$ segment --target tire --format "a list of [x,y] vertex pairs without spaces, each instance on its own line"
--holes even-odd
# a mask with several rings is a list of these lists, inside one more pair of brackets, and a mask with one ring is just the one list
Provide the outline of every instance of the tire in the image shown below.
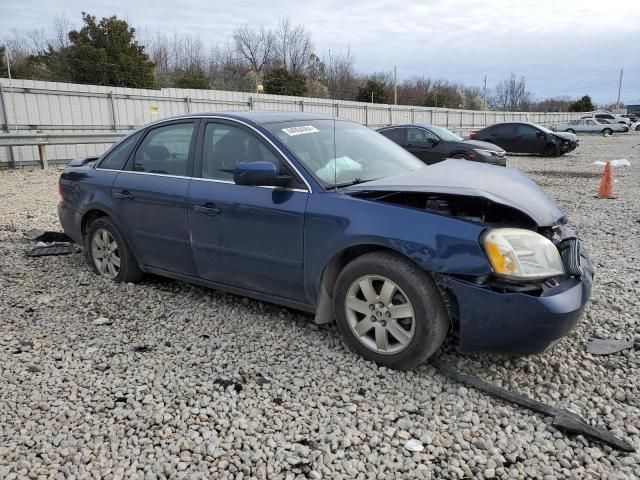
[[[107,217],[100,217],[91,223],[83,239],[85,256],[86,261],[93,269],[95,273],[117,282],[135,283],[141,280],[144,275],[126,242],[114,223]],[[108,244],[109,248],[103,246]]]
[[613,133],[612,129],[608,128],[606,128],[602,130],[602,132],[603,136],[608,135],[612,135]]
[[373,252],[357,258],[344,267],[338,277],[334,290],[334,310],[338,326],[350,347],[367,360],[395,369],[409,369],[423,363],[441,347],[449,329],[449,319],[443,299],[432,278],[415,264],[398,254],[386,252]]
[[467,159],[467,158],[464,154],[460,153],[458,153],[454,155],[449,158],[458,159]]
[[636,131],[640,131],[640,125],[637,125],[635,128]]
[[575,130],[573,129],[566,129],[565,132],[575,134]]
[[561,153],[559,144],[549,144],[545,146],[543,154],[548,157],[556,157],[560,156]]

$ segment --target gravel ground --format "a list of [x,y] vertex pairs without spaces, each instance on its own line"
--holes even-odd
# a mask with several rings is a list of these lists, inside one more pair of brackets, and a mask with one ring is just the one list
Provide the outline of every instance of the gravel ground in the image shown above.
[[[139,285],[117,285],[92,274],[80,254],[36,259],[26,258],[23,232],[32,228],[59,229],[55,208],[57,171],[0,171],[0,478],[377,478],[582,478],[623,479],[640,478],[640,453],[623,454],[579,436],[568,436],[550,426],[550,420],[451,382],[426,365],[409,372],[395,372],[364,361],[347,349],[334,325],[316,327],[304,313],[169,280],[149,278]],[[579,149],[561,158],[511,157],[510,166],[530,173],[561,206],[588,247],[597,270],[595,289],[584,319],[570,336],[542,356],[519,358],[491,355],[460,355],[447,348],[445,358],[460,369],[554,405],[568,408],[640,447],[640,379],[637,349],[603,357],[585,353],[585,344],[593,335],[640,341],[640,133],[609,137],[582,137]],[[617,200],[594,200],[602,168],[592,161],[627,157],[633,167],[615,169]],[[403,445],[411,438],[422,441],[423,452],[408,452]],[[107,318],[110,324],[95,324],[98,318]]]

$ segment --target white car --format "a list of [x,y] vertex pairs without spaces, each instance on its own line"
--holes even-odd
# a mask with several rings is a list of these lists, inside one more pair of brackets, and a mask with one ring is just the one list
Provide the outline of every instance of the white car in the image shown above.
[[591,118],[609,120],[613,122],[623,124],[630,125],[631,122],[630,119],[623,117],[622,115],[609,112],[596,112],[587,116],[583,117],[583,119]]
[[553,126],[554,131],[559,132],[578,133],[576,132],[585,133],[592,133],[611,134],[615,132],[624,132],[624,126],[616,123],[608,124],[602,124],[597,122],[596,119],[588,118],[587,119],[573,120],[564,123],[560,123]]

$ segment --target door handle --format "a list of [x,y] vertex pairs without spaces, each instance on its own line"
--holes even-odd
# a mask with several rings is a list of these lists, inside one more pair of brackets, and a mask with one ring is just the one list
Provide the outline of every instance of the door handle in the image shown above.
[[124,201],[130,201],[134,199],[134,195],[133,195],[127,190],[122,190],[124,191],[114,193],[114,197],[120,199]]
[[194,212],[195,211],[206,214],[209,216],[214,216],[219,214],[223,211],[219,208],[215,207],[215,205],[210,203],[208,203],[204,205],[197,205],[199,204],[193,205]]

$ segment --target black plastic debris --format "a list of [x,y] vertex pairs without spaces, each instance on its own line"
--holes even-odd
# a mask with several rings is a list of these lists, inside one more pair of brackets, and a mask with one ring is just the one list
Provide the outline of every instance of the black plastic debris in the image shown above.
[[137,346],[134,346],[132,349],[133,352],[140,353],[145,353],[153,351],[153,347],[152,347],[145,345],[141,345]]
[[28,256],[32,257],[47,256],[53,256],[70,254],[76,252],[76,248],[74,245],[67,243],[56,243],[49,245],[37,246],[26,252]]
[[225,390],[229,387],[233,385],[233,388],[236,393],[239,393],[242,389],[242,385],[239,383],[233,381],[220,378],[216,378],[213,382],[215,384],[219,385]]
[[634,342],[625,340],[607,339],[593,338],[588,342],[586,349],[587,352],[595,355],[607,355],[619,352],[628,349],[633,348]]
[[557,428],[572,433],[581,434],[606,444],[616,449],[627,452],[636,452],[635,446],[615,436],[609,432],[589,425],[581,416],[563,409],[556,408],[491,384],[476,377],[459,372],[438,358],[432,357],[429,362],[438,372],[449,378],[475,388],[481,391],[524,407],[530,410],[554,417],[552,425]]
[[37,229],[33,229],[26,232],[25,231],[25,235],[29,240],[45,242],[45,243],[60,242],[64,242],[73,243],[73,241],[65,232],[48,231]]
[[262,386],[267,385],[271,383],[271,381],[265,377],[261,375],[259,376],[258,376],[256,380],[256,384],[259,386]]

